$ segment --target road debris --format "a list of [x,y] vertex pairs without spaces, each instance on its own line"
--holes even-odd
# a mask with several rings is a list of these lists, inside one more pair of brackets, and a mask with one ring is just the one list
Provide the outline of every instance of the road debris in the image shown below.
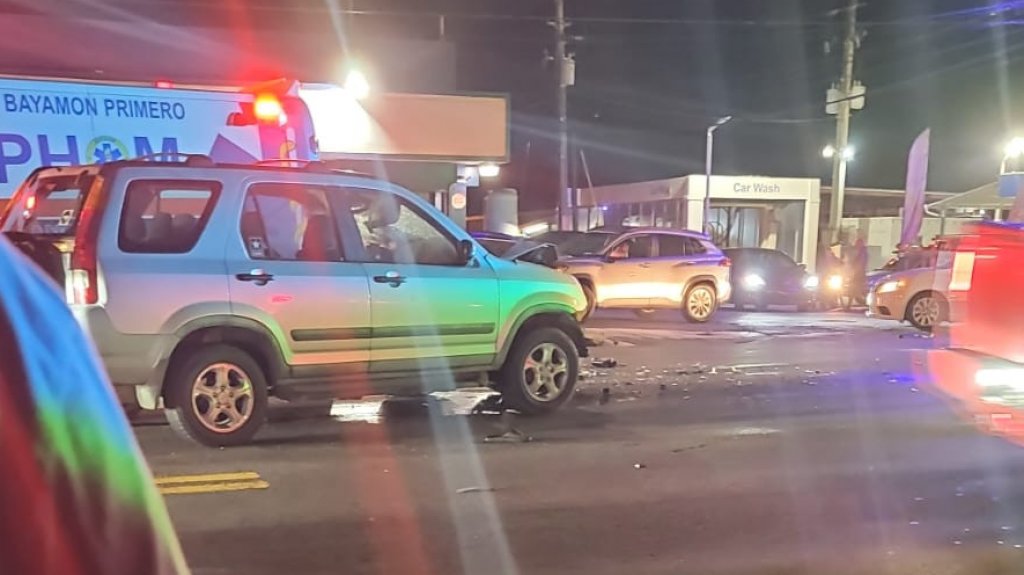
[[701,443],[699,444],[693,445],[685,447],[677,448],[671,450],[672,453],[680,453],[692,450],[701,449],[707,447],[707,443]]
[[614,368],[618,366],[618,362],[613,358],[595,358],[591,363],[592,367],[603,368]]
[[513,429],[504,433],[486,436],[483,441],[486,443],[526,443],[534,441],[533,437],[523,434],[520,430]]
[[482,493],[483,492],[493,492],[496,490],[492,487],[487,487],[475,486],[473,487],[468,487],[460,488],[456,490],[456,494]]
[[648,465],[641,463],[636,463],[633,465],[634,469],[639,470],[646,469]]
[[608,387],[604,387],[601,392],[599,400],[599,405],[606,405],[610,400],[610,390]]

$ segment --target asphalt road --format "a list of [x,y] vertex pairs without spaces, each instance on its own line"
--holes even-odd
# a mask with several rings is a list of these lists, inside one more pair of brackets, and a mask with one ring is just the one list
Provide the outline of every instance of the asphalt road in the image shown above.
[[[900,327],[847,314],[721,313],[713,326],[687,326],[673,313],[640,323],[627,314],[601,314],[589,325],[596,359],[615,359],[616,368],[589,368],[571,405],[554,418],[506,420],[496,415],[447,415],[462,409],[444,401],[391,403],[379,417],[377,404],[361,403],[334,410],[338,418],[297,419],[268,426],[252,447],[210,451],[177,440],[165,426],[139,427],[144,452],[159,477],[248,471],[237,491],[167,495],[168,504],[191,565],[197,574],[526,573],[862,574],[867,573],[961,574],[1020,573],[1024,562],[1024,488],[1015,479],[1024,473],[1023,449],[975,429],[931,385],[919,358],[936,341]],[[512,425],[532,441],[486,442]]]

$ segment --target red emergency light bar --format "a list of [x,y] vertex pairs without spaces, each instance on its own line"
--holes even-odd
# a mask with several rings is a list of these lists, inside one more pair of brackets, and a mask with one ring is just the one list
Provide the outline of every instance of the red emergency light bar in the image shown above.
[[242,111],[233,113],[228,118],[228,126],[246,126],[258,124],[281,126],[287,123],[287,116],[280,98],[274,94],[268,93],[259,93],[251,104],[241,104]]

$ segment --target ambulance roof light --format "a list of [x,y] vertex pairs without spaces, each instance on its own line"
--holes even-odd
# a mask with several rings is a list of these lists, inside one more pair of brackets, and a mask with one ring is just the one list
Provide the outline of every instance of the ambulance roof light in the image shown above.
[[253,112],[255,117],[259,122],[284,124],[287,120],[283,107],[279,99],[276,95],[267,93],[261,93],[254,99]]

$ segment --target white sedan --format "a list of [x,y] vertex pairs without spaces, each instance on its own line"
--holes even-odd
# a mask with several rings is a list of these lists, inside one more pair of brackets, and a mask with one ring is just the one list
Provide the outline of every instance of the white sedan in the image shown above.
[[868,316],[908,322],[918,329],[929,331],[942,322],[949,320],[949,304],[946,295],[951,271],[947,268],[926,267],[892,273],[875,282],[868,295]]

